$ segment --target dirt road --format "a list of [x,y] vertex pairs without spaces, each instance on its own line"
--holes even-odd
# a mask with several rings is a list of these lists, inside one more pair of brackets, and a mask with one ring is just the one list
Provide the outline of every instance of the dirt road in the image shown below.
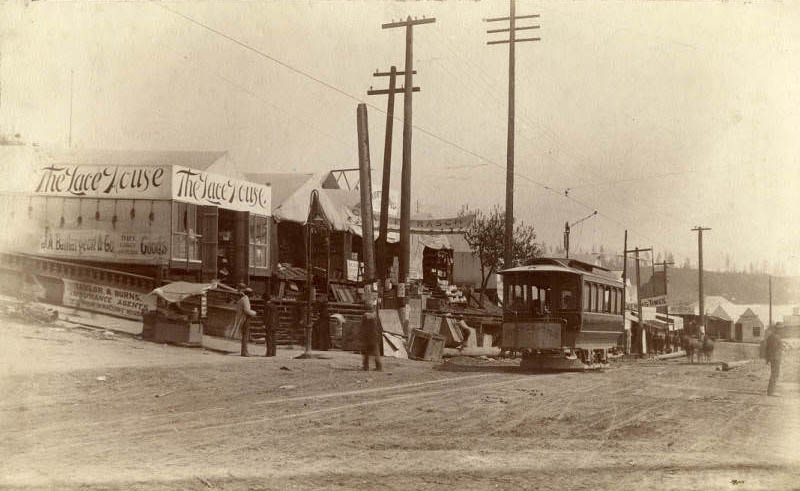
[[38,327],[4,320],[0,326],[0,435],[0,487],[32,489],[441,489],[790,489],[800,487],[800,402],[795,365],[786,368],[779,399],[763,396],[768,370],[759,363],[731,372],[717,371],[714,365],[692,366],[680,361],[621,363],[603,373],[524,375],[511,368],[464,368],[389,358],[383,372],[362,372],[358,355],[331,351],[325,360],[294,360],[297,351],[279,350],[277,358],[243,358],[155,344],[125,337],[77,329]]

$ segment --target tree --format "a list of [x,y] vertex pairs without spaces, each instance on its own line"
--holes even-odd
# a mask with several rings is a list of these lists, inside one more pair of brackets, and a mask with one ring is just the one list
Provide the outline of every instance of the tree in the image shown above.
[[[481,289],[478,302],[483,306],[483,293],[492,274],[505,267],[503,262],[504,250],[505,212],[496,205],[487,213],[478,210],[475,214],[475,218],[465,232],[464,237],[471,249],[474,256],[479,258],[481,273]],[[536,234],[533,226],[528,226],[520,221],[514,230],[512,253],[514,264],[507,267],[510,267],[523,264],[541,255],[541,247],[535,243]]]

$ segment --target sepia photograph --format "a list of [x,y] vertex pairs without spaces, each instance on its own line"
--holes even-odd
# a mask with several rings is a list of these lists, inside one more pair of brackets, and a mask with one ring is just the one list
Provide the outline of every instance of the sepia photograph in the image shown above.
[[0,490],[105,490],[793,490],[800,484],[800,1],[719,0],[0,0]]

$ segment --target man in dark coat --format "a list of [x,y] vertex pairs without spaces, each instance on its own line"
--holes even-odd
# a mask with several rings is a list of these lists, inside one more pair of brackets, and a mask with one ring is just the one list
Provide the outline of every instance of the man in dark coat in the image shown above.
[[279,319],[279,313],[277,304],[274,300],[270,299],[265,306],[267,310],[265,328],[265,356],[270,357],[276,356],[275,332],[278,327]]
[[765,353],[766,362],[770,364],[770,375],[767,392],[769,396],[775,395],[775,388],[780,375],[780,367],[782,359],[782,340],[780,334],[780,329],[783,324],[779,322],[772,328],[770,333],[766,340]]
[[363,315],[359,331],[362,357],[362,367],[364,371],[369,370],[370,357],[374,358],[376,370],[381,372],[382,366],[380,352],[380,344],[382,344],[382,331],[375,314],[371,309]]
[[254,291],[241,282],[238,287],[241,296],[236,303],[235,318],[235,330],[241,334],[241,356],[245,357],[249,356],[248,350],[249,336],[249,322],[250,318],[255,316],[256,312],[251,309],[249,297]]

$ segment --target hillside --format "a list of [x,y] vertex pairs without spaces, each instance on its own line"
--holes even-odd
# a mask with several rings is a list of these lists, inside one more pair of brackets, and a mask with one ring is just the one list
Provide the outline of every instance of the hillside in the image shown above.
[[[769,300],[769,276],[762,274],[754,274],[727,272],[713,272],[705,271],[704,276],[704,292],[706,296],[722,296],[734,303],[741,304],[767,304]],[[668,291],[670,303],[689,303],[697,300],[698,292],[698,271],[694,269],[675,268],[668,271]],[[800,305],[800,277],[773,277],[772,281],[773,297],[773,304],[795,304]],[[643,268],[642,281],[646,290],[650,289],[650,268]],[[656,292],[663,289],[663,276],[657,271],[654,281],[657,285]]]

